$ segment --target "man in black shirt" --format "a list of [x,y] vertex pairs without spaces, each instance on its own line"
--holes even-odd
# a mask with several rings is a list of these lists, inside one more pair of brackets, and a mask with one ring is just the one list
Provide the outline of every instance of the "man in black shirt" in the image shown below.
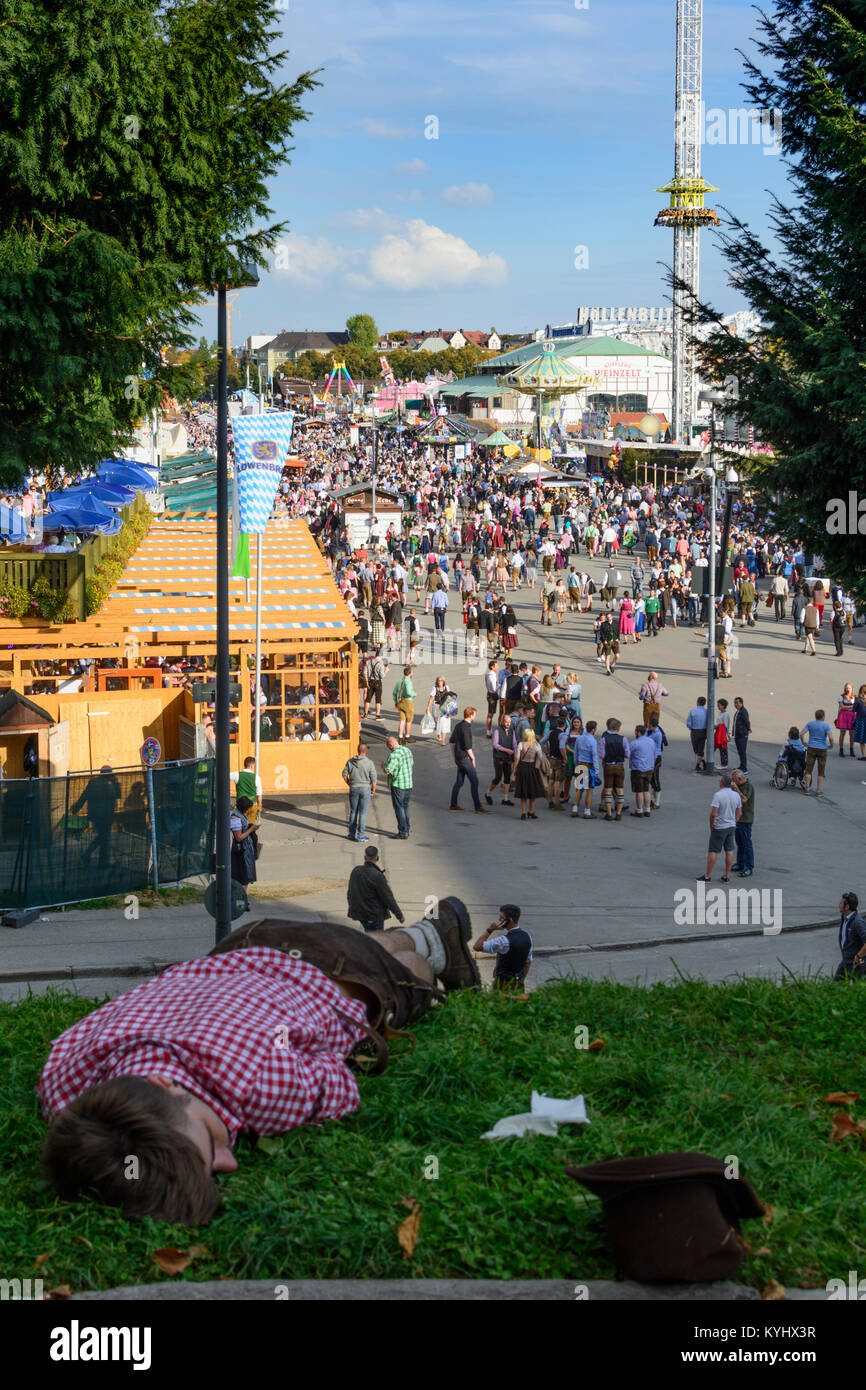
[[487,809],[481,805],[475,759],[472,749],[472,733],[471,724],[476,712],[475,707],[466,707],[463,713],[463,718],[456,726],[451,736],[450,742],[457,771],[456,779],[452,789],[450,811],[460,811],[457,800],[464,781],[468,779],[476,814],[488,814]]

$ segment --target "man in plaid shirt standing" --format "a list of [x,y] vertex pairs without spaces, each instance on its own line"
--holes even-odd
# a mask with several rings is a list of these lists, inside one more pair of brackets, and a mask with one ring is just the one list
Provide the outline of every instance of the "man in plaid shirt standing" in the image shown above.
[[401,745],[396,737],[390,735],[385,742],[390,756],[381,765],[389,781],[392,803],[396,818],[399,838],[408,840],[410,831],[409,806],[413,784],[413,771],[414,763],[413,754],[405,745]]
[[215,947],[208,957],[182,963],[100,1007],[56,1039],[36,1089],[45,1114],[52,1122],[42,1153],[44,1171],[60,1195],[70,1199],[91,1191],[132,1218],[152,1217],[193,1225],[210,1220],[221,1202],[213,1174],[237,1169],[233,1146],[239,1134],[276,1135],[298,1126],[339,1118],[359,1108],[359,1091],[345,1060],[365,1038],[376,1047],[375,1073],[387,1063],[387,1034],[421,1018],[445,990],[479,985],[478,971],[467,947],[472,928],[465,907],[456,897],[440,900],[436,916],[403,928],[368,935],[336,924],[265,920],[240,928]]

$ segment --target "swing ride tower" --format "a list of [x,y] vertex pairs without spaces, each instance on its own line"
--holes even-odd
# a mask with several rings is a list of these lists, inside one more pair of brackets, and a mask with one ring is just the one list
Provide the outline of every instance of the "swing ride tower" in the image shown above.
[[674,242],[673,267],[674,276],[672,342],[672,437],[677,442],[689,444],[697,407],[697,375],[694,351],[686,318],[688,306],[698,297],[700,277],[700,234],[703,226],[719,224],[720,220],[714,210],[704,206],[704,194],[718,190],[705,183],[701,175],[702,63],[702,0],[676,0],[676,27],[675,165],[673,179],[657,191],[670,194],[670,204],[658,213],[654,225],[673,228]]

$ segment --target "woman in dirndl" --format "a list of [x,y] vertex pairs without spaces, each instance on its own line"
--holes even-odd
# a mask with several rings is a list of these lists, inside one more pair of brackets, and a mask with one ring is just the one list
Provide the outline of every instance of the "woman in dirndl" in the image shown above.
[[621,602],[619,616],[619,637],[625,641],[630,636],[633,643],[636,641],[635,630],[634,607],[632,600],[626,595]]
[[855,709],[856,699],[852,682],[847,682],[844,687],[842,694],[838,697],[838,714],[835,722],[840,735],[839,755],[844,757],[845,736],[847,732],[849,738],[850,756],[854,758],[854,728],[856,721]]
[[507,606],[503,615],[500,633],[501,645],[507,654],[519,645],[516,633],[517,621],[514,610],[511,605]]
[[438,676],[430,693],[425,714],[433,714],[436,719],[436,731],[437,741],[443,746],[448,743],[452,729],[452,717],[443,711],[453,697],[453,693],[448,687],[444,677]]
[[554,606],[558,619],[558,624],[562,625],[564,616],[567,610],[568,604],[568,596],[561,578],[557,583],[554,599]]
[[642,635],[646,629],[645,601],[643,597],[639,596],[634,602],[634,632],[636,644],[642,642]]
[[547,787],[539,765],[544,757],[532,730],[525,729],[515,764],[515,793],[521,803],[521,820],[535,819],[534,806],[536,798],[544,798],[547,793]]
[[565,774],[563,792],[564,801],[568,802],[571,779],[575,774],[576,767],[575,760],[575,750],[576,740],[583,731],[583,722],[579,713],[575,714],[573,709],[569,709],[570,717],[569,731],[563,748],[565,764]]
[[370,610],[370,627],[371,643],[375,649],[385,644],[386,632],[385,618],[378,599],[374,598]]

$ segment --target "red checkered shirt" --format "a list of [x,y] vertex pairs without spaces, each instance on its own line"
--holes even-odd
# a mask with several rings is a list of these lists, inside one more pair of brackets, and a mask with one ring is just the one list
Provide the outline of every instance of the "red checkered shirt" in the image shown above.
[[320,969],[275,949],[257,946],[183,963],[102,1006],[56,1038],[36,1090],[49,1119],[89,1088],[117,1076],[154,1074],[171,1078],[207,1103],[226,1124],[232,1143],[242,1130],[271,1136],[313,1121],[342,1117],[360,1106],[357,1084],[344,1061],[365,1031],[339,1018],[335,1009],[363,1024],[368,1020],[363,1002],[347,998]]

